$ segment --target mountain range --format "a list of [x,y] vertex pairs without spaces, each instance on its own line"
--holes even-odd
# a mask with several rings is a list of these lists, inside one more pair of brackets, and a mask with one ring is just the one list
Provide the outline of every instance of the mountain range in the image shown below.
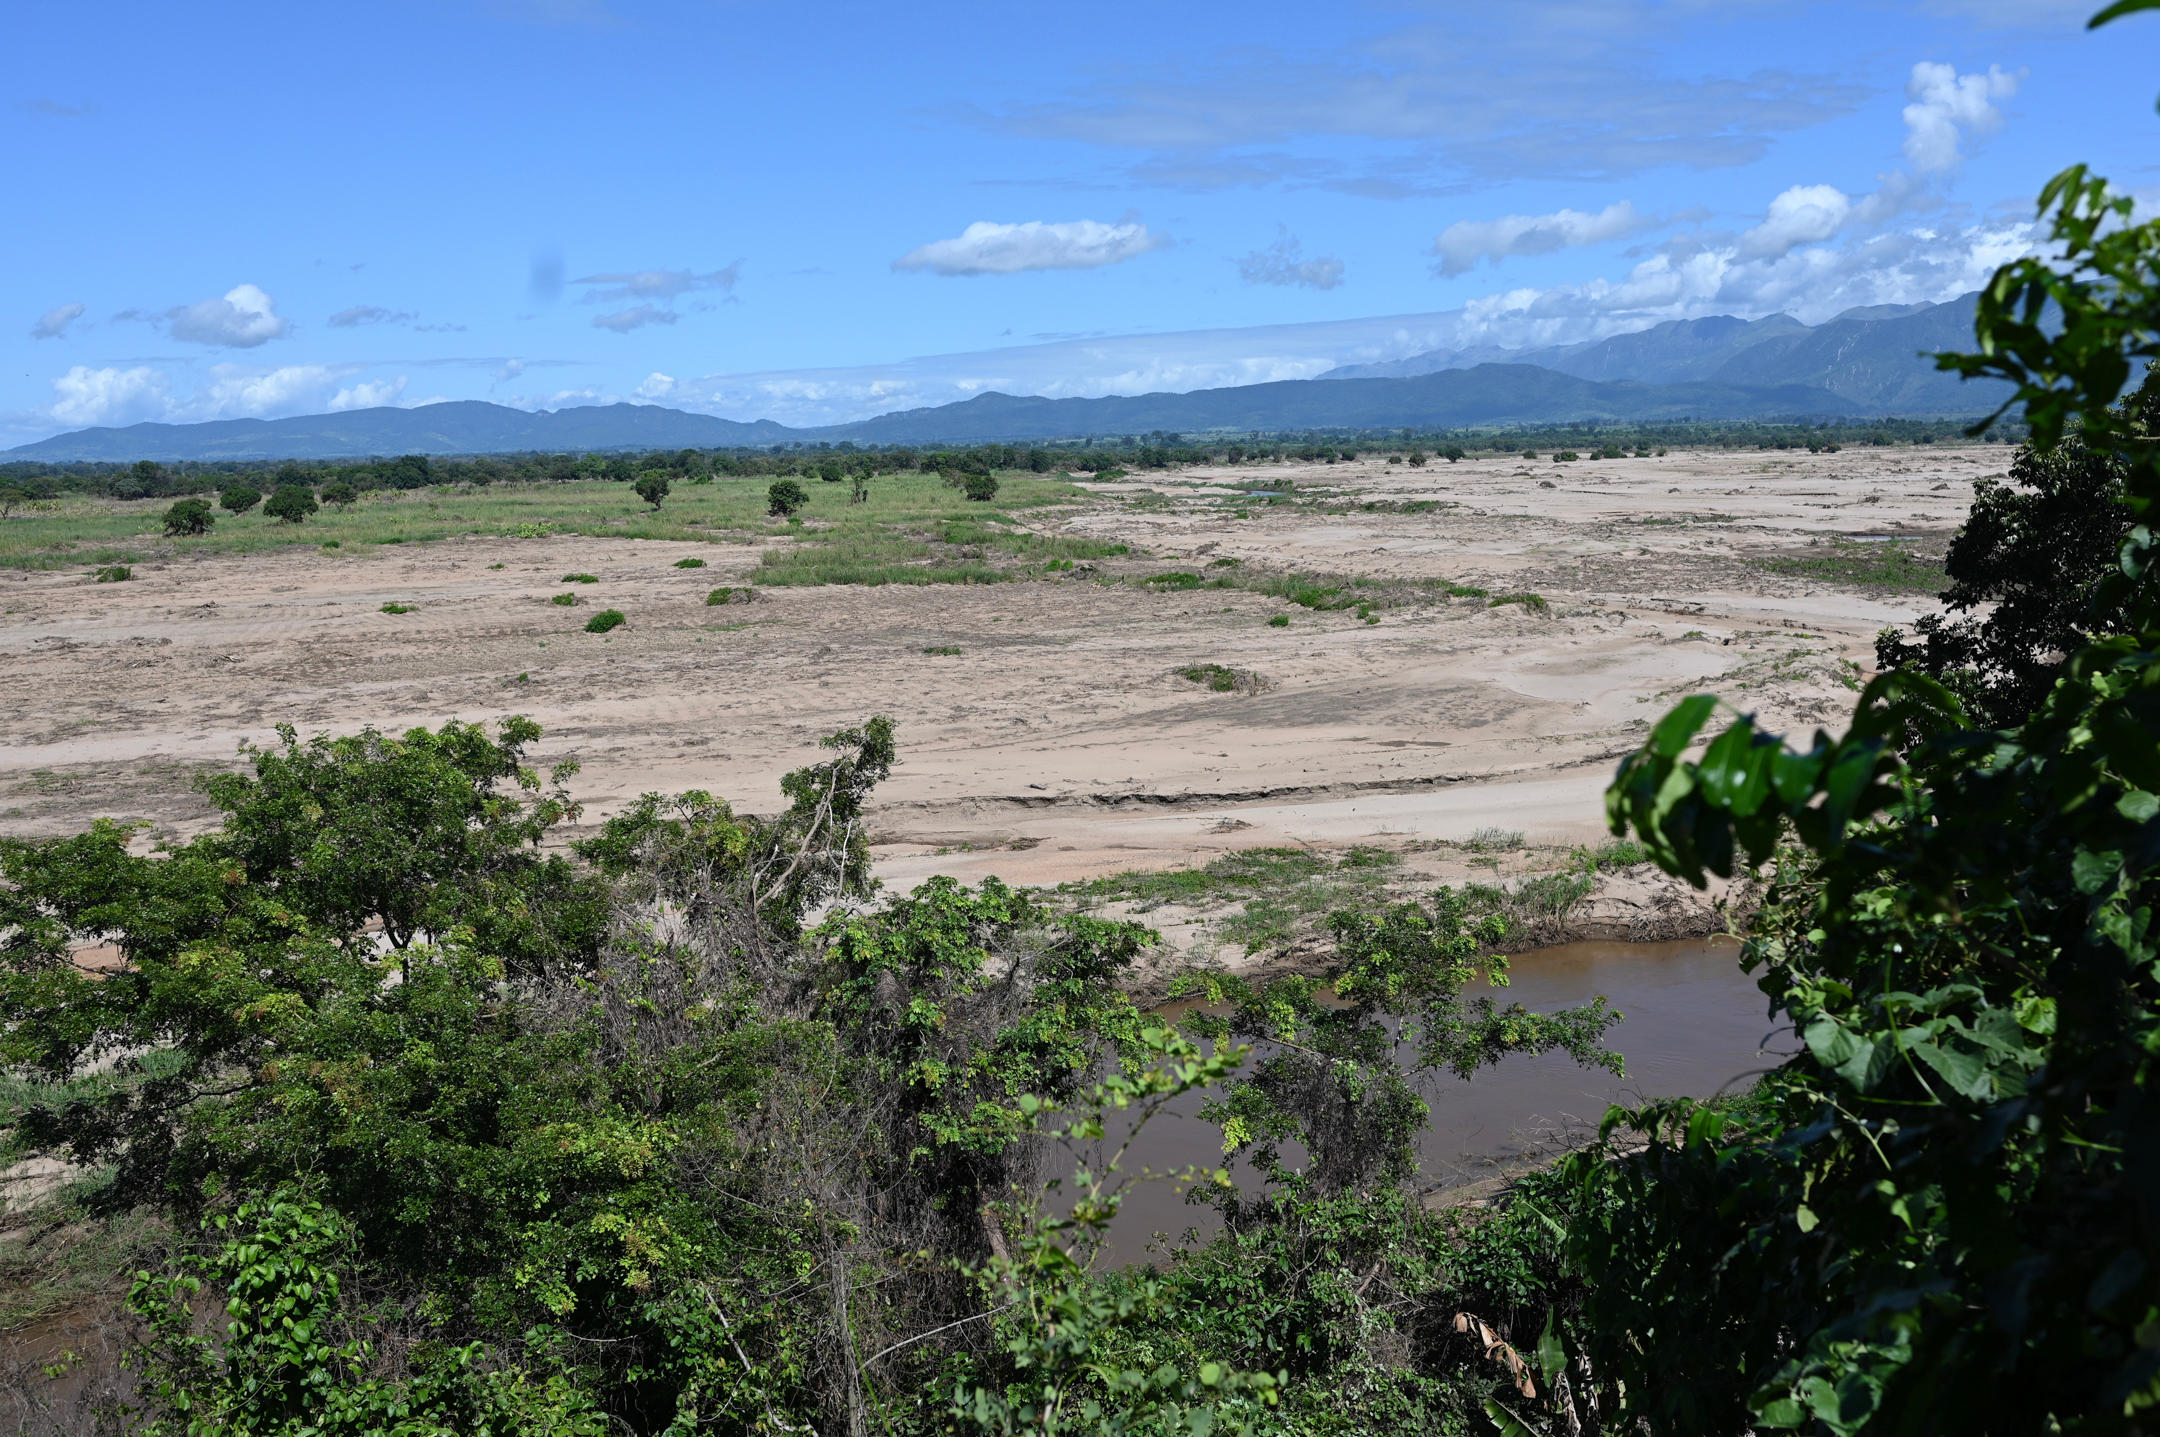
[[818,441],[894,444],[997,442],[1135,434],[1378,429],[1816,417],[1961,416],[1987,412],[2006,391],[1997,383],[1969,384],[1935,369],[1927,354],[1971,342],[1974,295],[1943,303],[1854,309],[1814,327],[1783,314],[1750,321],[1728,316],[1671,322],[1589,343],[1529,350],[1459,349],[1336,369],[1315,378],[1173,393],[1065,399],[988,393],[963,401],[814,429],[729,420],[652,405],[610,404],[534,412],[478,401],[375,408],[271,420],[247,419],[83,429],[4,451],[13,460],[129,462],[355,458],[406,453],[450,454],[746,447]]

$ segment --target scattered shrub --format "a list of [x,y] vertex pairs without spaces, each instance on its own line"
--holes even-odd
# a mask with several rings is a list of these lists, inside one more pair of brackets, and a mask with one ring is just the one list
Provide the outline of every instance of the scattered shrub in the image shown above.
[[222,491],[219,501],[220,506],[237,516],[249,511],[261,502],[263,497],[259,491],[248,485],[236,483],[228,486]]
[[132,568],[127,565],[112,565],[99,568],[93,572],[93,581],[99,583],[122,582],[132,580]]
[[751,602],[756,598],[754,587],[746,586],[721,586],[710,591],[705,602],[709,606],[715,606]]
[[1525,847],[1525,836],[1522,831],[1505,829],[1495,826],[1485,826],[1476,830],[1464,841],[1462,846],[1475,852],[1500,852],[1517,850]]
[[608,609],[600,612],[591,617],[584,626],[585,631],[591,633],[607,633],[627,622],[626,617],[620,610]]
[[359,499],[359,491],[350,481],[338,480],[325,486],[321,493],[321,500],[342,510],[348,508]]
[[1497,607],[1505,605],[1519,605],[1533,612],[1542,613],[1549,609],[1549,603],[1542,596],[1532,592],[1507,593],[1491,597],[1488,601],[1488,607]]
[[589,573],[579,573],[575,572],[563,575],[561,582],[588,584],[595,584],[599,582],[598,577]]
[[1554,463],[1577,462],[1581,457],[1577,452],[1570,450],[1559,451],[1554,456]]
[[972,501],[987,502],[995,498],[999,485],[995,477],[987,474],[969,474],[965,479],[963,486],[964,497]]
[[921,651],[924,655],[942,656],[953,656],[961,654],[961,650],[958,646],[942,645],[938,646],[924,646]]
[[642,471],[633,486],[638,496],[656,511],[660,509],[663,501],[670,491],[671,483],[666,473],[656,469]]
[[1269,618],[1267,622],[1270,627],[1287,628],[1290,622],[1289,616],[1284,614],[1278,614]]
[[1173,571],[1149,576],[1141,581],[1144,585],[1174,591],[1187,591],[1203,587],[1205,582],[1199,574],[1183,571]]
[[380,612],[387,614],[398,615],[413,612],[415,607],[395,602],[384,603],[380,608]]
[[264,513],[284,523],[297,524],[319,511],[320,504],[312,490],[304,486],[295,484],[280,487],[264,505]]
[[163,532],[168,537],[184,537],[201,535],[210,531],[214,524],[214,514],[209,503],[199,498],[187,498],[176,501],[166,512],[163,519]]
[[577,605],[581,602],[575,592],[565,592],[554,596],[550,600],[551,604],[568,607]]
[[1175,670],[1177,676],[1203,686],[1213,692],[1254,692],[1261,686],[1256,675],[1215,663],[1206,663],[1187,666]]
[[768,513],[773,516],[786,518],[794,516],[807,502],[808,496],[802,486],[791,479],[782,479],[771,484],[768,489]]
[[689,557],[677,560],[672,567],[680,569],[694,569],[706,567],[706,561],[700,558]]

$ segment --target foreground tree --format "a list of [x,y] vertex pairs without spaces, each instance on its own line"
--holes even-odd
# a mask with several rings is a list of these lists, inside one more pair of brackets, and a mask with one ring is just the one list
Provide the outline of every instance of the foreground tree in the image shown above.
[[2160,222],[2137,223],[2131,201],[2077,167],[2051,181],[2040,200],[2059,258],[2022,260],[1998,271],[1978,301],[1978,353],[1942,357],[1943,367],[2011,380],[2032,428],[2034,464],[2063,466],[2091,496],[2117,477],[2129,525],[2112,574],[2084,589],[2088,609],[2059,623],[2085,634],[2048,676],[2005,661],[1980,693],[2023,720],[1991,731],[1933,678],[1894,670],[1866,688],[1849,731],[1793,751],[1739,716],[1694,760],[1685,755],[1717,708],[1703,695],[1668,714],[1609,794],[1615,831],[1635,831],[1670,871],[1692,878],[1774,860],[1777,882],[1745,958],[1804,1049],[1766,1081],[1761,1115],[1737,1119],[1701,1103],[1673,1102],[1608,1117],[1608,1132],[1649,1144],[1640,1157],[1588,1156],[1572,1165],[1589,1213],[1572,1240],[1591,1284],[1576,1354],[1614,1395],[1618,1418],[1656,1431],[2149,1432],[2160,1398],[2160,735],[2160,447],[2123,391],[2160,352]]
[[249,485],[237,482],[227,486],[220,494],[219,503],[221,507],[237,516],[249,511],[262,501],[262,493]]
[[639,473],[633,486],[635,493],[657,513],[672,487],[667,472],[657,469],[648,469]]

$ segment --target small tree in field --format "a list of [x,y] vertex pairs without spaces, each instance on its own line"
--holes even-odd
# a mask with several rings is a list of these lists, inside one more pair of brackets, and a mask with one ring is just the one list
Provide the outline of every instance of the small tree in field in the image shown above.
[[634,484],[634,492],[657,512],[671,488],[671,482],[666,472],[656,469],[649,469],[640,473]]
[[980,473],[966,475],[963,486],[964,495],[969,500],[986,502],[994,499],[999,487],[998,482],[992,475]]
[[262,493],[245,483],[233,483],[222,492],[219,500],[220,506],[237,516],[246,513],[262,501]]
[[768,513],[776,517],[791,517],[807,503],[807,494],[800,484],[791,479],[774,481],[768,488]]
[[312,490],[300,485],[289,485],[279,489],[264,505],[264,513],[284,523],[299,524],[311,515],[319,511],[320,505]]
[[199,498],[186,498],[175,502],[167,511],[163,520],[163,533],[169,537],[184,537],[197,536],[209,532],[214,523],[214,514],[208,502]]
[[869,497],[869,476],[864,472],[858,470],[852,477],[849,503],[854,504],[866,503]]
[[337,480],[326,486],[321,493],[321,500],[342,510],[349,508],[359,497],[359,490],[349,480]]
[[6,517],[19,505],[30,502],[36,496],[29,490],[19,485],[0,485],[0,518]]

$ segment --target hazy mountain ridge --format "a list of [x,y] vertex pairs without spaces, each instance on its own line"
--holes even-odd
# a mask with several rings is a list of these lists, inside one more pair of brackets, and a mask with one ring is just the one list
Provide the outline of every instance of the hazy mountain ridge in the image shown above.
[[793,428],[765,420],[745,423],[658,406],[621,403],[532,412],[480,401],[366,409],[272,420],[249,419],[84,429],[4,451],[12,459],[53,461],[345,459],[405,453],[451,454],[736,447],[839,440],[891,444],[996,442],[1173,432],[1308,430],[1793,417],[1947,416],[1983,413],[1993,407],[2002,385],[1970,385],[1934,369],[1925,354],[1970,343],[1974,295],[1942,304],[1855,309],[1813,328],[1783,313],[1752,321],[1723,316],[1667,323],[1585,344],[1538,350],[1441,350],[1385,364],[1338,368],[1319,378],[1173,393],[1064,399],[999,393],[832,426]]
[[1665,322],[1647,329],[1575,345],[1508,351],[1484,347],[1437,351],[1385,363],[1340,367],[1318,377],[1324,381],[1414,376],[1490,363],[1528,364],[1591,380],[1631,380],[1647,384],[1702,382],[1747,388],[1814,387],[1854,402],[1865,412],[1888,415],[1979,413],[1993,407],[1994,385],[1970,386],[1956,376],[1936,370],[1926,355],[1971,344],[1976,292],[1938,304],[1882,305],[1850,309],[1815,327],[1782,313],[1751,321],[1727,315]]

